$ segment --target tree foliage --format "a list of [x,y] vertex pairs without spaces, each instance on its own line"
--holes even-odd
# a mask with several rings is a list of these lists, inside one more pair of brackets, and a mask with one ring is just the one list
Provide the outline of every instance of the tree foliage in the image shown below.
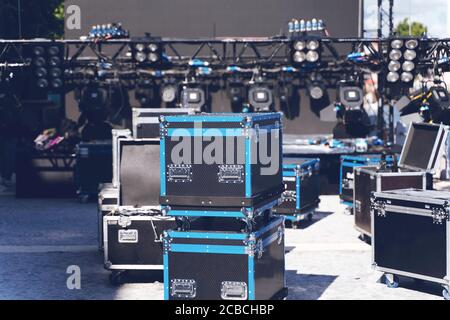
[[[19,38],[20,34],[19,21],[21,21],[21,30],[22,38],[28,39],[31,38],[59,38],[63,36],[64,32],[64,0],[0,0],[0,15],[3,19],[0,19],[0,38]],[[20,20],[19,17],[19,2],[20,4]]]
[[406,18],[400,22],[397,26],[395,31],[397,35],[402,36],[409,36],[420,37],[428,32],[428,28],[425,25],[421,23],[416,21],[410,22],[408,18]]

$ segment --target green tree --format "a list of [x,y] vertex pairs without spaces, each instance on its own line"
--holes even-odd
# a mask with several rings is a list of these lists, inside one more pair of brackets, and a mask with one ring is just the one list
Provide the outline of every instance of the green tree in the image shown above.
[[[27,39],[40,37],[45,38],[59,38],[63,36],[64,32],[64,0],[0,0],[0,38],[8,38],[12,39],[21,37]],[[20,3],[20,12],[18,10]],[[20,23],[21,28],[18,27]]]
[[397,35],[402,36],[412,36],[419,37],[428,32],[428,28],[423,24],[419,22],[414,21],[410,23],[408,18],[406,18],[400,22],[397,26],[395,30]]

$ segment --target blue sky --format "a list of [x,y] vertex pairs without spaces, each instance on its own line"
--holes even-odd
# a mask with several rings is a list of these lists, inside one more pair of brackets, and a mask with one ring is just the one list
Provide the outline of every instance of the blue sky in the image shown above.
[[[448,26],[450,17],[448,7],[450,4],[448,0],[394,0],[394,23],[395,25],[406,17],[413,21],[417,21],[421,22],[427,26],[429,31],[429,36],[434,37],[445,37],[450,36]],[[365,29],[377,29],[377,0],[364,0],[365,16]],[[384,0],[386,9],[387,9],[388,1]],[[367,36],[373,36],[377,34],[371,33]]]

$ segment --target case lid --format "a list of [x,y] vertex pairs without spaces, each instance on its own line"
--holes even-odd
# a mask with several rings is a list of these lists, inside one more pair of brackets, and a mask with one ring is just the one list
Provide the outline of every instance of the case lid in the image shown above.
[[448,132],[448,128],[446,126],[442,125],[419,123],[412,123],[409,128],[399,161],[399,166],[402,167],[423,170],[429,172],[433,172],[435,171],[439,156],[445,144]]
[[387,191],[379,192],[375,192],[374,195],[376,198],[397,200],[428,203],[440,204],[444,204],[450,201],[450,192],[443,191],[429,190],[413,189],[403,189]]

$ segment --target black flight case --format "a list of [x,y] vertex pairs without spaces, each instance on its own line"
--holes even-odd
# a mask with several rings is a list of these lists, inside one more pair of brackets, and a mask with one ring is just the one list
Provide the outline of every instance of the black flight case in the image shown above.
[[372,229],[373,265],[375,269],[385,273],[386,284],[390,287],[398,287],[398,275],[439,283],[443,286],[443,295],[446,300],[450,299],[449,291],[450,287],[450,222],[449,218],[450,192],[410,189],[375,192],[372,201]]
[[381,168],[374,166],[355,168],[354,193],[354,202],[355,228],[366,238],[371,237],[371,227],[370,204],[371,193],[391,190],[408,188],[425,189],[432,189],[432,174],[434,171],[439,157],[446,142],[448,131],[446,126],[420,123],[415,123],[410,126],[405,143],[402,150],[398,164],[391,167]]
[[273,209],[273,212],[285,216],[286,225],[297,228],[300,221],[307,220],[311,221],[314,213],[320,201],[320,159],[292,158],[283,158],[283,174],[284,190],[281,203]]
[[263,202],[269,202],[279,198],[283,191],[282,174],[282,126],[280,113],[248,114],[219,113],[179,116],[161,116],[161,192],[160,203],[169,206],[216,207],[254,207]]

